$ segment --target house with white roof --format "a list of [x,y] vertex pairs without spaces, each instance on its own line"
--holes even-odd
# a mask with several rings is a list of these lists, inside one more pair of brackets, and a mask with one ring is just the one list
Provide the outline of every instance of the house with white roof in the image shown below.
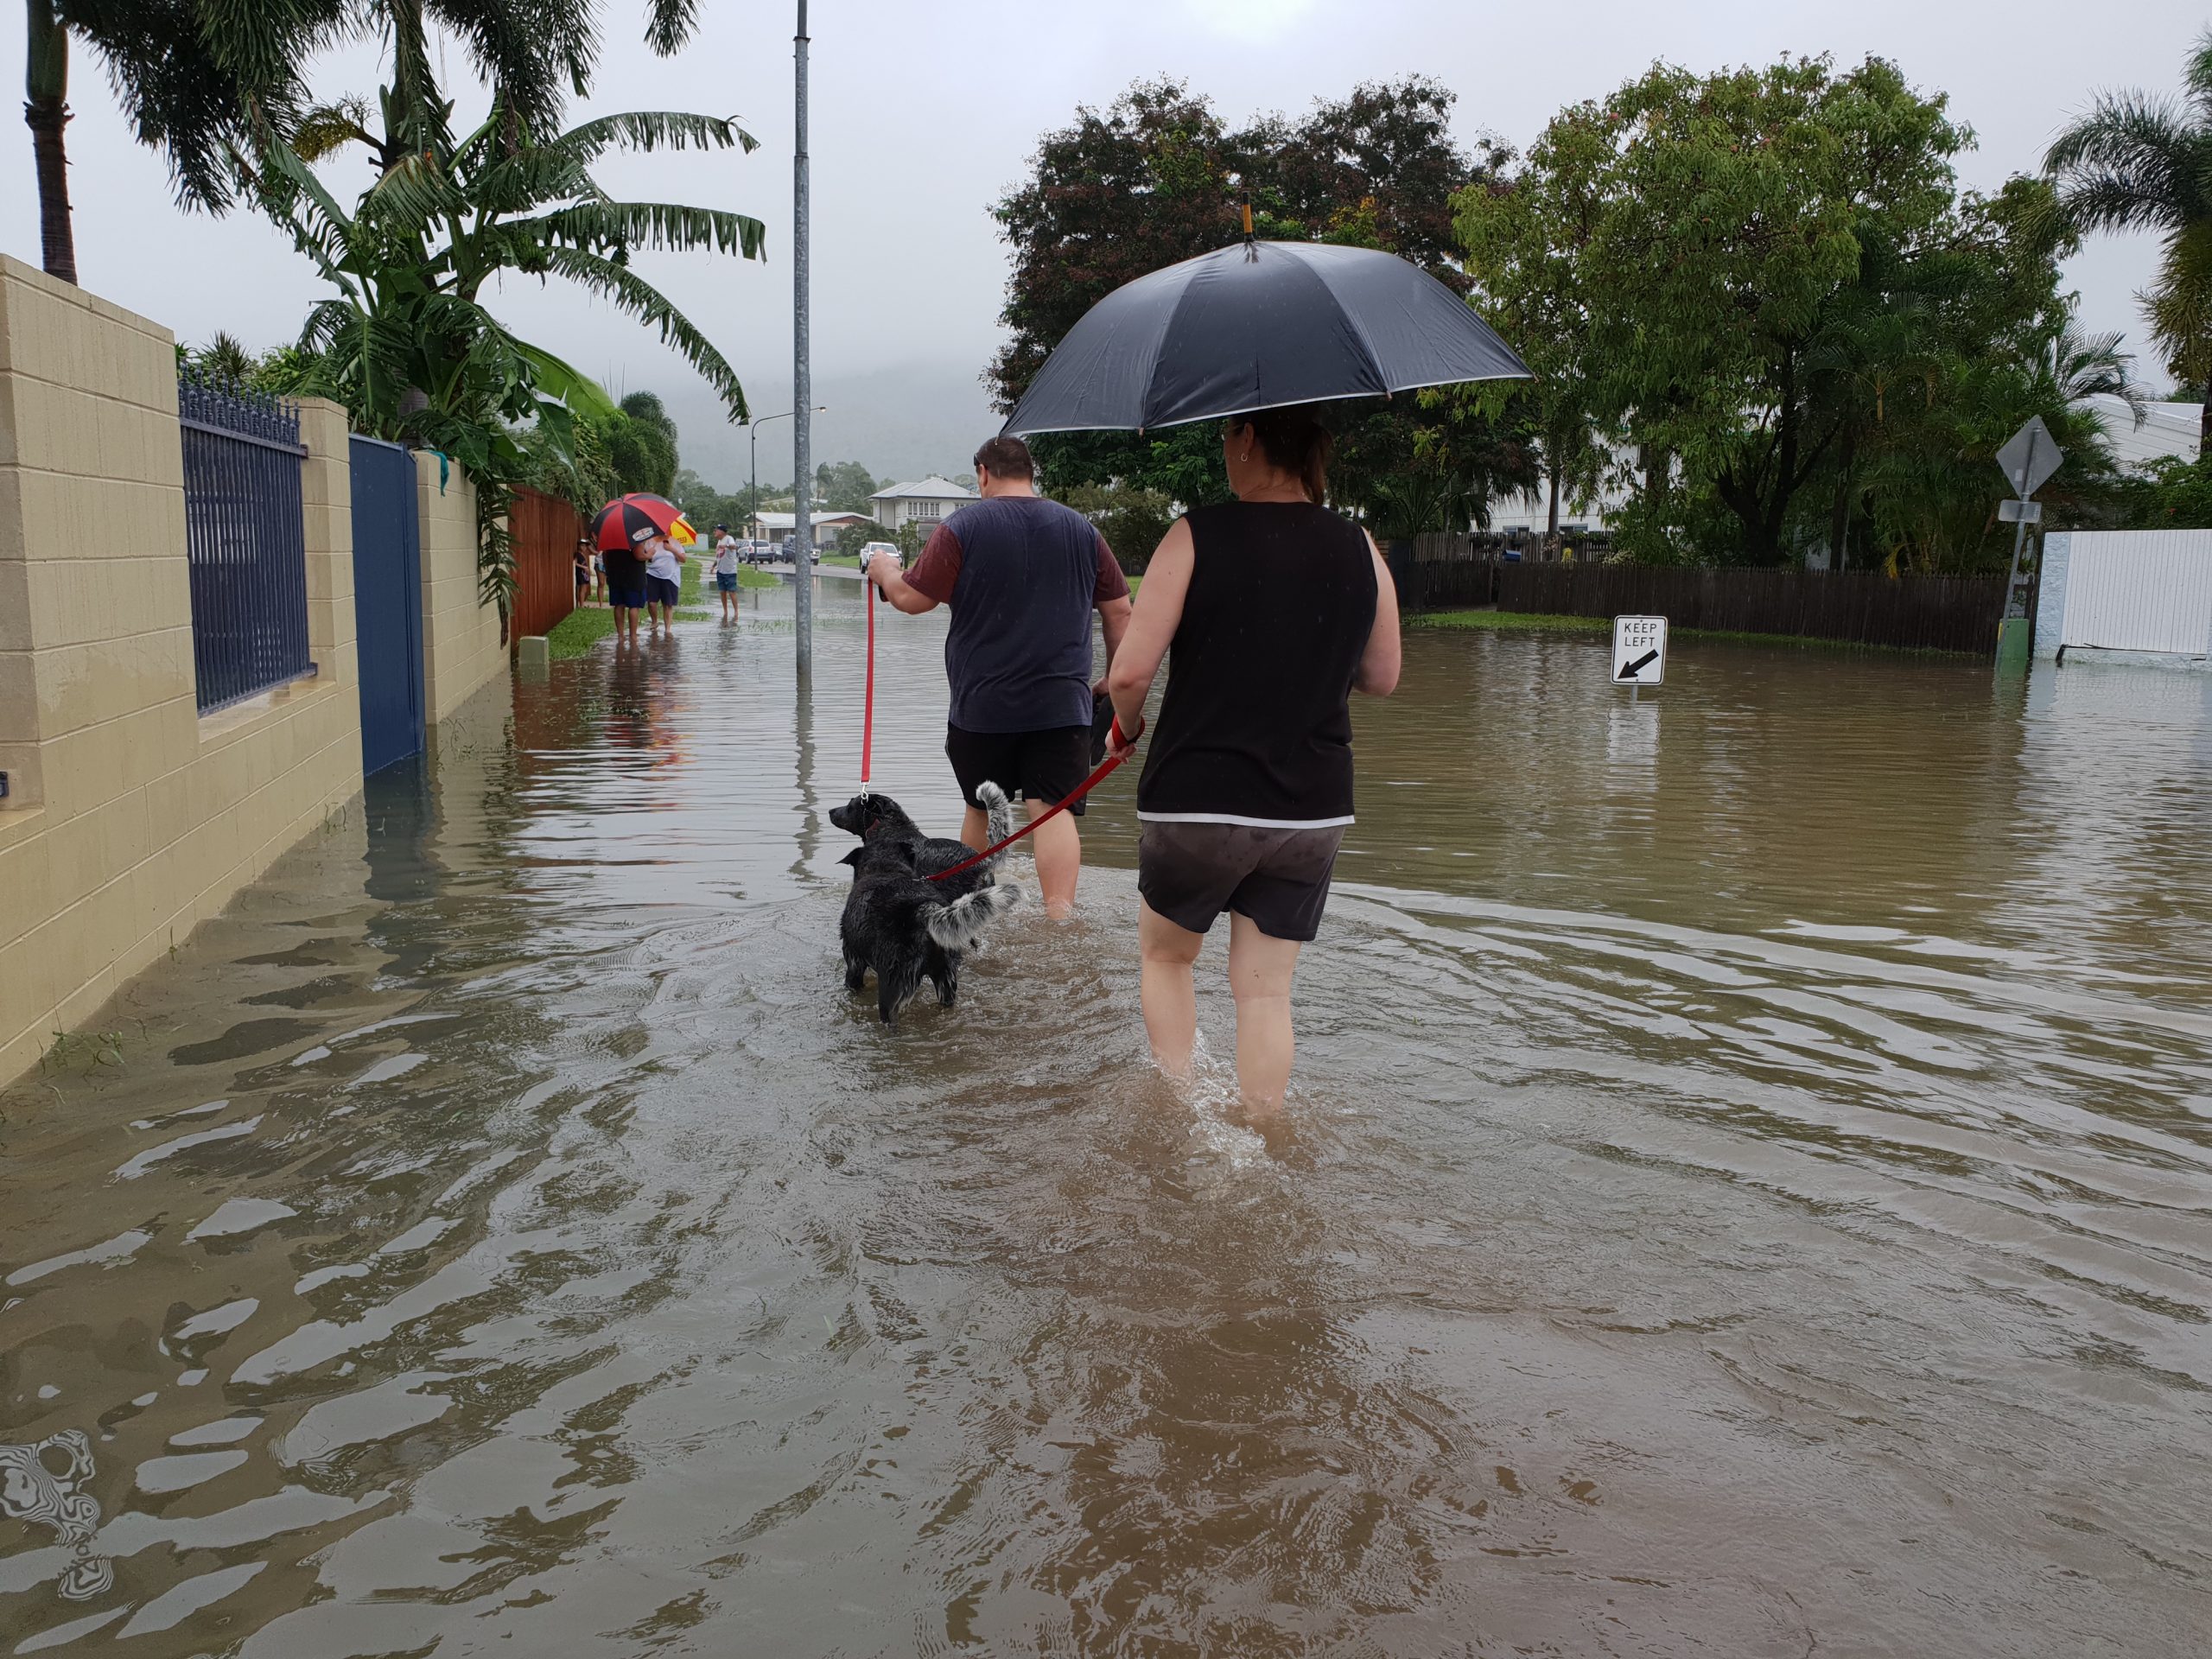
[[[810,514],[810,531],[817,549],[827,549],[836,543],[839,531],[854,524],[872,524],[874,521],[869,515],[852,512],[835,511]],[[753,514],[751,537],[779,543],[796,529],[796,514],[764,510]]]
[[963,485],[935,475],[915,482],[892,485],[871,496],[874,518],[893,533],[905,524],[913,523],[927,532],[963,505],[976,500],[976,492]]

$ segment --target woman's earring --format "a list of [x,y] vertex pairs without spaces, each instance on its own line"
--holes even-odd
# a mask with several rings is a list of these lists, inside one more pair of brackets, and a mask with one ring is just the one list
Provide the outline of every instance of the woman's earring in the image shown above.
[[1249,445],[1242,453],[1240,459],[1244,461],[1249,462],[1251,453]]

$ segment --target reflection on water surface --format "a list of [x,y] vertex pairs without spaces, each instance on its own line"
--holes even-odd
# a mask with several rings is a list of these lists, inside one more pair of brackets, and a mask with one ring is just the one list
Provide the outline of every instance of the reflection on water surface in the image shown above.
[[[1681,650],[1664,693],[1630,707],[1582,640],[1417,637],[1399,698],[1357,710],[1363,804],[1331,924],[1304,970],[1301,1076],[1285,1126],[1266,1141],[1148,1076],[1135,1015],[1130,779],[1117,778],[1089,819],[1084,913],[1065,929],[1022,922],[964,978],[963,1007],[886,1035],[839,989],[833,935],[847,842],[825,814],[855,786],[859,614],[852,589],[825,582],[817,683],[794,712],[785,601],[489,697],[118,1003],[124,1065],[60,1066],[0,1101],[0,1651],[321,1656],[444,1652],[867,1654],[2195,1653],[2212,1615],[2208,1117],[2212,1116],[2212,693],[2202,678],[2070,666],[2006,690],[1974,665],[1714,647]],[[947,823],[939,619],[888,620],[878,783]]]

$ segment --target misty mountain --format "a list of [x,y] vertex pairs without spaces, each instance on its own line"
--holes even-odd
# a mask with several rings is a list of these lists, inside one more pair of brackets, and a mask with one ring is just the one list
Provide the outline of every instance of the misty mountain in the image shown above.
[[[969,476],[975,448],[1000,427],[980,378],[982,364],[909,364],[856,375],[819,375],[814,378],[814,402],[828,407],[813,417],[812,454],[815,462],[855,461],[878,477],[908,482],[936,473],[958,480]],[[751,463],[747,429],[728,424],[718,402],[704,386],[684,374],[645,388],[657,392],[678,428],[681,463],[721,490],[735,491],[749,480]],[[760,429],[760,470],[762,481],[787,485],[792,477],[791,420],[776,419]],[[756,418],[790,407],[791,381],[787,374],[747,378],[745,390]]]

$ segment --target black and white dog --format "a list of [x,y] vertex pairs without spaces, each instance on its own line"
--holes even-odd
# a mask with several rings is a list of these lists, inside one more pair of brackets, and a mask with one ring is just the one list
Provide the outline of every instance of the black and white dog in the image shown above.
[[[995,869],[1004,854],[939,882],[926,878],[974,856],[972,850],[959,842],[926,836],[888,796],[863,795],[831,812],[832,823],[863,836],[863,843],[842,861],[854,868],[854,880],[840,924],[848,989],[861,990],[870,970],[876,976],[879,1012],[887,1026],[913,998],[925,978],[935,986],[943,1006],[955,1003],[961,958],[981,946],[990,922],[1020,900],[1020,888],[997,881]],[[1003,792],[987,782],[977,791],[986,808],[992,844],[1012,832],[1012,808]]]
[[[976,851],[957,840],[927,836],[892,797],[874,792],[859,795],[829,813],[831,823],[869,844],[889,843],[905,848],[915,872],[925,876],[951,868],[971,859]],[[987,845],[995,845],[1013,832],[1012,804],[997,785],[986,782],[976,791],[987,814]],[[963,896],[990,883],[1001,855],[936,884],[949,897]]]

